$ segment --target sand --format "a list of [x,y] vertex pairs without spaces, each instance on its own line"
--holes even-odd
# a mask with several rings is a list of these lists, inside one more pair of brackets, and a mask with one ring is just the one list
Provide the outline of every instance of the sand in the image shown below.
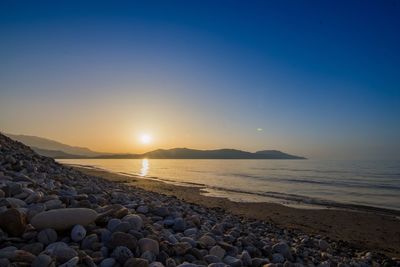
[[201,194],[201,188],[195,187],[179,186],[149,179],[130,177],[97,169],[73,167],[84,173],[105,178],[109,180],[129,183],[134,186],[150,191],[173,196],[190,203],[194,203],[212,208],[221,208],[233,214],[250,218],[263,220],[274,224],[285,229],[296,229],[309,234],[319,235],[324,238],[347,243],[357,249],[382,253],[390,257],[400,257],[400,220],[395,211],[393,214],[375,211],[365,212],[367,211],[349,210],[332,208],[312,209],[304,209],[289,207],[274,203],[245,203],[233,202],[225,198],[213,197],[205,196]]

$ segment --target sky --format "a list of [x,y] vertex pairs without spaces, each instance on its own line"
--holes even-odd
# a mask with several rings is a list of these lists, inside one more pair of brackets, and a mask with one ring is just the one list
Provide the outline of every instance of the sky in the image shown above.
[[[158,148],[188,147],[201,149],[232,148],[254,151],[265,149],[275,149],[316,159],[400,159],[400,1],[150,1],[10,1],[0,1],[0,132],[35,135],[102,152],[131,152],[138,153]],[[151,137],[151,142],[139,142],[143,133]]]

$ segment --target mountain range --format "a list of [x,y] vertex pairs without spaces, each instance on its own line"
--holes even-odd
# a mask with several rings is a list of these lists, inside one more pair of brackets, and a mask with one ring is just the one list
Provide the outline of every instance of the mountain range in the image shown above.
[[200,150],[185,148],[159,149],[141,154],[124,154],[96,152],[84,147],[79,147],[67,145],[56,141],[45,138],[35,136],[6,134],[8,137],[21,142],[29,146],[39,154],[50,157],[62,159],[85,158],[114,159],[133,159],[142,158],[165,159],[305,159],[304,157],[292,155],[276,150],[266,150],[258,151],[254,153],[235,149]]

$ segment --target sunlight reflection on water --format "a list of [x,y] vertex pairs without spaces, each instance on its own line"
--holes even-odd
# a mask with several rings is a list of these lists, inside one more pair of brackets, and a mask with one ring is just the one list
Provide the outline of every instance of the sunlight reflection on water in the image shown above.
[[142,166],[140,172],[140,176],[144,177],[147,176],[149,169],[149,160],[147,159],[142,159]]

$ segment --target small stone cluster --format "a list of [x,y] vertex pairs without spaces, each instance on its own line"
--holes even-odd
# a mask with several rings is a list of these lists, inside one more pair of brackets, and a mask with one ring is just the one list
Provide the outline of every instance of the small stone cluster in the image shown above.
[[126,267],[134,266],[143,267],[191,267],[200,266],[219,267],[230,266],[234,267],[249,266],[255,267],[346,266],[395,266],[400,264],[383,256],[368,252],[358,252],[341,243],[328,241],[319,236],[311,236],[303,233],[282,229],[265,222],[237,217],[218,209],[210,209],[197,205],[184,202],[173,197],[145,191],[127,184],[108,181],[98,177],[89,176],[59,164],[50,158],[40,156],[27,147],[0,134],[0,266],[22,266],[45,267],[56,266],[71,267],[75,266]]

